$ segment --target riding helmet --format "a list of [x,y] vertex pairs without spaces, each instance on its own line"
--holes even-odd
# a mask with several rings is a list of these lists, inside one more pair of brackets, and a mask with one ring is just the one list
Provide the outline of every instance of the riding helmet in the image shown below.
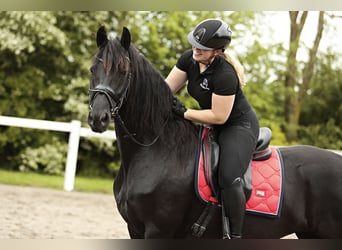
[[230,28],[226,23],[221,20],[217,19],[207,19],[198,24],[194,30],[189,33],[187,37],[190,44],[194,47],[204,50],[210,50],[223,49],[229,45],[231,41],[232,32]]

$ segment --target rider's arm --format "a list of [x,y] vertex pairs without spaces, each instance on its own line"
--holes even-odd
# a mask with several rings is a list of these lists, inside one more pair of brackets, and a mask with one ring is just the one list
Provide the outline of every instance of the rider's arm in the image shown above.
[[201,123],[210,124],[224,124],[227,120],[231,112],[235,98],[235,95],[224,96],[220,95],[212,94],[212,108],[210,109],[196,110],[192,109],[188,109],[184,114],[184,118],[192,121]]
[[184,85],[187,80],[187,73],[179,69],[175,66],[173,68],[165,80],[169,86],[173,94],[174,94],[180,90]]

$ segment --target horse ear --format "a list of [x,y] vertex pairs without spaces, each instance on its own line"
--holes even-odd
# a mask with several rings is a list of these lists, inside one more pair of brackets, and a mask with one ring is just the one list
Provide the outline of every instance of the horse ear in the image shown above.
[[107,44],[108,40],[106,31],[105,26],[101,26],[98,30],[96,36],[96,40],[98,48],[101,48]]
[[126,27],[123,27],[123,29],[121,37],[121,41],[120,41],[122,46],[126,49],[124,50],[128,50],[131,42],[131,35],[129,31]]

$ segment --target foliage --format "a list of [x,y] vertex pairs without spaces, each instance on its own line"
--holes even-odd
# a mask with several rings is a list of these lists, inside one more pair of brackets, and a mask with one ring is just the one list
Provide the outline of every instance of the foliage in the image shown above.
[[42,173],[46,174],[59,175],[63,175],[64,171],[64,167],[66,162],[67,147],[67,143],[62,143],[55,138],[54,137],[51,144],[47,144],[47,145],[36,148],[27,147],[23,152],[19,155],[21,164],[18,169],[25,172],[28,171],[33,171]]
[[305,97],[304,99],[305,105],[301,114],[300,121],[301,126],[299,131],[300,141],[301,143],[319,146],[325,148],[338,149],[342,149],[342,141],[338,138],[342,138],[342,104],[341,100],[342,92],[342,69],[338,67],[333,66],[340,56],[337,54],[329,54],[327,55],[321,55],[322,58],[316,66],[316,73],[312,83],[312,87]]
[[[1,97],[0,108],[2,115],[25,117],[40,119],[63,121],[69,121],[73,119],[78,119],[86,123],[88,108],[88,70],[92,55],[97,50],[94,41],[94,35],[99,23],[110,21],[114,15],[112,12],[14,12],[0,12],[0,30],[1,35],[0,56],[7,60],[0,60],[0,99]],[[65,164],[65,155],[61,145],[67,142],[67,135],[61,133],[54,136],[52,141],[49,133],[14,128],[0,127],[0,144],[5,150],[0,153],[3,159],[4,168],[18,169],[20,165],[22,169],[29,170],[37,169],[51,173],[62,174]],[[55,150],[55,154],[50,153],[52,163],[43,157],[51,150]],[[109,157],[99,157],[102,164],[107,161]],[[83,145],[79,144],[81,151]]]
[[338,139],[342,137],[342,131],[341,126],[338,126],[335,119],[329,118],[324,127],[320,124],[311,124],[307,126],[303,127],[299,130],[300,138],[301,136],[300,142],[303,144],[314,145],[330,149],[342,149],[342,140]]
[[88,176],[111,177],[115,177],[120,165],[120,156],[117,148],[115,143],[113,143],[113,140],[109,140],[93,138],[89,139],[85,138],[81,138],[80,145],[82,145],[79,151],[78,164],[77,171],[77,175],[82,176]]
[[[233,39],[228,51],[239,58],[245,69],[247,83],[244,92],[258,114],[261,126],[269,126],[273,132],[272,144],[279,145],[288,144],[284,135],[284,127],[287,125],[284,118],[284,103],[287,48],[283,44],[272,42],[266,43],[266,38],[274,36],[269,27],[271,13],[246,11],[236,12],[186,11],[159,12],[133,11],[111,11],[79,12],[63,11],[51,12],[45,11],[33,12],[5,11],[0,13],[0,115],[14,116],[59,121],[81,120],[83,126],[87,126],[89,71],[92,57],[97,50],[95,42],[95,34],[100,24],[105,24],[111,37],[120,36],[122,27],[126,26],[131,30],[133,42],[141,53],[166,77],[183,51],[190,48],[187,39],[188,32],[201,20],[207,18],[220,17],[229,23],[233,31]],[[317,67],[309,90],[302,103],[302,112],[300,118],[299,140],[294,143],[306,143],[340,150],[341,127],[341,67],[333,51],[327,51],[317,58]],[[16,170],[37,171],[62,175],[65,163],[68,134],[11,127],[0,127],[0,156],[2,160],[0,168]],[[120,164],[120,155],[114,143],[97,139],[82,138],[80,142],[77,175],[115,177]],[[198,103],[188,96],[185,87],[178,96],[187,107],[198,108]],[[321,129],[327,124],[327,129]]]
[[[244,67],[247,83],[243,90],[247,98],[257,113],[261,127],[269,127],[272,131],[272,145],[286,145],[288,144],[282,129],[284,124],[284,112],[283,108],[284,96],[284,87],[283,83],[284,79],[285,62],[286,56],[286,50],[282,43],[270,42],[261,41],[263,40],[259,37],[262,32],[260,28],[256,28],[252,34],[255,40],[252,40],[247,50],[242,48],[240,48],[243,52],[239,54],[239,58]],[[267,18],[263,19],[262,16],[255,16],[256,20],[254,24],[255,27],[263,27],[267,25]],[[238,44],[242,44],[245,37],[242,37]],[[269,30],[269,35],[272,36],[272,30]]]

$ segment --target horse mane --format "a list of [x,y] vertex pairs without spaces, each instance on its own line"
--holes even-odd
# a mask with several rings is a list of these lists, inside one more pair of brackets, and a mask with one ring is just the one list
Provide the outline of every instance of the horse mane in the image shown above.
[[149,61],[132,46],[131,45],[129,52],[129,57],[131,61],[131,69],[133,73],[132,82],[136,85],[131,87],[129,94],[130,102],[130,108],[126,111],[129,113],[136,112],[138,109],[140,113],[135,115],[134,120],[139,121],[144,130],[150,126],[152,134],[158,133],[161,128],[168,118],[172,116],[172,106],[173,94],[160,73]]
[[[130,86],[128,88],[127,97],[119,113],[125,121],[126,125],[133,129],[138,136],[150,138],[160,134],[164,128],[166,130],[173,126],[177,126],[177,137],[186,138],[189,134],[189,130],[193,129],[194,125],[193,123],[175,116],[172,111],[173,94],[171,90],[168,86],[160,72],[131,44],[129,48],[128,53],[121,45],[119,39],[113,39],[108,42],[106,46],[102,49],[102,56],[103,62],[107,73],[121,71],[125,71],[127,75],[131,74]],[[169,135],[175,138],[175,133]]]

